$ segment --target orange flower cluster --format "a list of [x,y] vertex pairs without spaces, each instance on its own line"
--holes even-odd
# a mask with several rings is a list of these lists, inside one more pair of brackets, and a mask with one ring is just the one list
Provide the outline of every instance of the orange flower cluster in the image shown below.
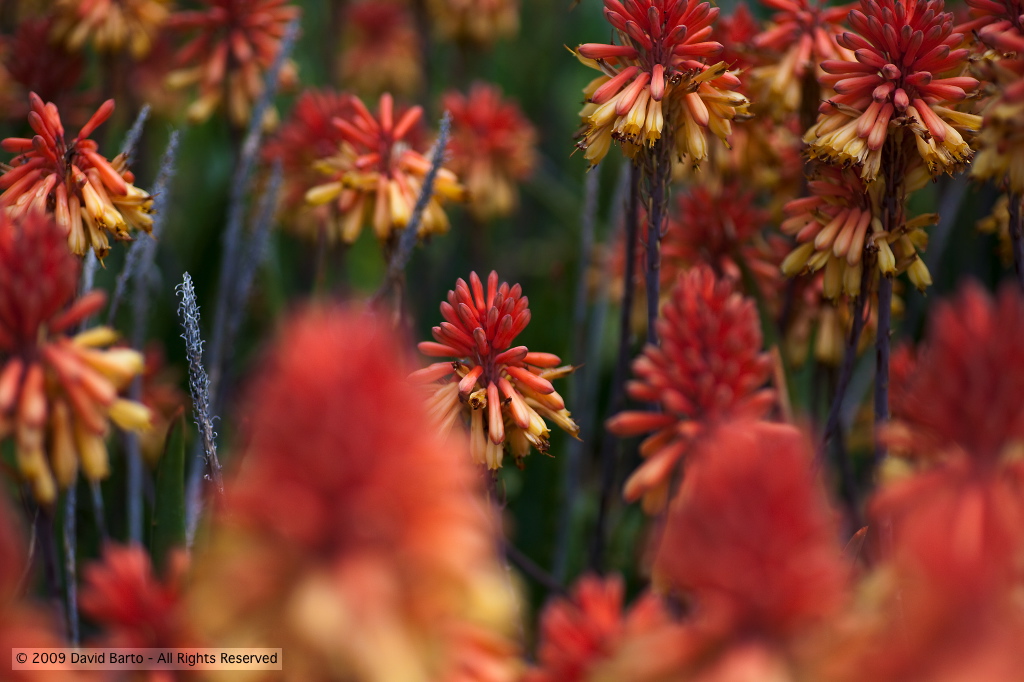
[[413,95],[422,82],[420,37],[416,33],[410,8],[394,0],[364,0],[351,4],[346,13],[346,38],[341,55],[342,82],[362,94],[375,96],[386,91],[407,95]]
[[127,168],[126,158],[119,156],[110,162],[99,153],[97,143],[89,138],[90,134],[109,117],[114,108],[114,100],[106,100],[71,141],[67,142],[59,113],[54,103],[44,103],[35,93],[31,93],[28,120],[35,134],[32,138],[5,138],[0,145],[6,151],[18,154],[0,177],[0,209],[12,219],[17,220],[33,212],[45,212],[52,215],[65,234],[71,251],[82,256],[90,246],[101,259],[109,252],[108,234],[119,240],[131,240],[129,228],[150,232],[152,228],[152,196],[132,184],[134,176]]
[[427,4],[438,32],[442,38],[481,47],[491,46],[498,39],[515,35],[519,28],[519,0],[428,0]]
[[[350,97],[352,116],[332,119],[343,140],[340,150],[336,155],[319,161],[314,167],[332,178],[331,182],[312,187],[306,194],[306,201],[315,206],[334,201],[338,222],[337,231],[345,243],[355,242],[366,222],[371,224],[378,239],[388,241],[409,223],[425,177],[430,170],[430,161],[408,141],[415,133],[423,112],[418,106],[397,112],[391,94],[381,95],[377,116],[373,115],[357,97]],[[419,236],[446,233],[451,224],[441,206],[441,200],[465,201],[465,190],[453,172],[440,167],[435,178],[432,197],[427,204],[419,228]]]
[[712,40],[712,24],[720,12],[708,3],[683,0],[631,0],[624,5],[617,0],[605,0],[605,14],[621,44],[582,44],[574,51],[582,63],[603,73],[584,89],[587,103],[580,114],[584,122],[577,145],[593,166],[599,163],[609,151],[613,139],[620,141],[629,156],[634,156],[640,148],[652,146],[664,136],[671,140],[677,155],[688,158],[695,167],[709,156],[705,130],[725,141],[731,132],[731,120],[747,118],[747,99],[735,90],[741,83],[724,62],[708,65],[707,60],[723,51],[722,43]]
[[540,619],[540,641],[538,645],[537,666],[525,675],[524,682],[582,682],[595,678],[592,674],[600,670],[603,661],[614,656],[621,641],[670,627],[672,619],[659,597],[649,593],[641,597],[624,613],[624,584],[620,577],[599,578],[585,575],[577,583],[570,599],[557,599],[545,607]]
[[842,22],[853,5],[828,6],[817,0],[762,0],[763,4],[775,10],[768,28],[753,38],[752,44],[755,48],[782,54],[776,63],[756,68],[752,75],[767,106],[778,114],[785,115],[798,111],[802,106],[803,92],[808,80],[819,77],[819,65],[826,60],[852,60],[852,55],[837,44],[836,39],[843,31]]
[[760,389],[769,376],[770,360],[761,350],[763,341],[755,302],[734,293],[732,281],[717,279],[711,269],[702,265],[679,277],[658,323],[661,347],[648,346],[632,367],[637,379],[627,385],[627,393],[634,400],[659,404],[659,412],[631,411],[619,413],[608,421],[607,428],[619,436],[634,436],[654,431],[639,447],[645,461],[626,482],[624,497],[630,501],[643,497],[643,507],[649,514],[661,511],[668,502],[674,472],[678,464],[710,427],[724,420],[762,417],[774,402],[774,392]]
[[998,187],[1017,194],[1024,193],[1024,91],[1024,30],[1020,19],[1024,10],[1019,0],[969,0],[968,5],[974,19],[956,28],[962,32],[974,31],[980,43],[979,48],[986,50],[977,61],[988,68],[984,74],[991,82],[995,95],[985,108],[983,124],[977,139],[979,150],[971,169],[973,178],[992,180]]
[[156,39],[157,34],[168,16],[167,0],[57,0],[52,10],[55,16],[50,39],[66,45],[69,50],[78,51],[90,40],[97,51],[117,53],[127,50],[133,59],[140,60],[148,54]]
[[[906,222],[899,232],[889,233],[884,230],[878,215],[884,183],[865,184],[853,170],[818,164],[807,185],[811,195],[787,203],[785,209],[789,217],[780,225],[783,232],[794,236],[799,244],[782,262],[782,272],[788,276],[824,269],[824,296],[835,301],[842,293],[853,298],[860,294],[862,273],[865,263],[883,277],[905,272],[919,290],[925,290],[933,281],[927,267],[916,251],[927,244],[927,235],[922,228],[935,223],[936,214],[923,215]],[[908,191],[918,189],[928,183],[928,174],[919,166],[903,180]]]
[[53,504],[58,487],[65,488],[76,481],[79,464],[88,480],[97,481],[109,475],[109,465],[105,441],[111,418],[121,427],[139,431],[149,428],[149,412],[143,405],[118,397],[118,392],[142,371],[142,356],[134,351],[120,348],[101,350],[117,339],[114,330],[99,326],[71,337],[67,335],[104,305],[105,294],[95,291],[75,300],[79,263],[67,248],[62,230],[52,220],[34,212],[17,224],[4,217],[0,221],[0,435],[14,440],[18,469],[40,503]]
[[949,108],[979,87],[976,78],[961,75],[966,67],[969,50],[958,47],[964,36],[953,32],[953,15],[942,12],[943,0],[920,2],[901,0],[861,0],[861,10],[851,10],[848,20],[856,32],[845,32],[838,40],[840,45],[854,51],[855,61],[827,60],[820,65],[828,75],[820,79],[839,94],[821,105],[819,122],[804,135],[812,156],[837,164],[857,166],[864,181],[871,182],[879,175],[883,145],[889,137],[891,129],[908,131],[916,143],[916,150],[931,174],[961,170],[974,155],[963,135],[978,132],[981,117]]
[[340,239],[340,235],[324,210],[311,209],[305,200],[305,193],[322,181],[322,174],[315,170],[314,165],[318,159],[329,157],[336,152],[343,139],[339,130],[332,122],[334,118],[346,118],[352,116],[352,106],[349,96],[329,90],[306,89],[302,92],[295,102],[291,115],[265,144],[262,151],[263,159],[269,163],[280,159],[283,174],[282,221],[299,233],[315,241],[322,230],[332,240]]
[[183,553],[175,555],[168,569],[167,579],[163,582],[155,575],[146,549],[140,546],[120,546],[111,544],[104,548],[103,559],[86,567],[83,574],[83,587],[79,603],[84,615],[103,627],[106,634],[104,645],[127,648],[161,648],[181,645],[182,617],[180,610],[183,576],[188,561]]
[[356,679],[371,682],[486,679],[490,682],[513,682],[517,673],[514,645],[505,637],[513,618],[513,596],[496,553],[495,525],[461,438],[443,442],[401,369],[401,347],[384,324],[363,311],[313,310],[289,323],[249,396],[245,414],[249,415],[244,466],[226,483],[224,511],[214,519],[209,550],[197,558],[189,601],[197,636],[220,646],[275,646],[289,651],[288,680]]
[[529,177],[536,164],[537,132],[514,102],[503,99],[497,87],[480,82],[473,84],[467,96],[453,91],[443,97],[443,107],[450,112],[452,119],[452,134],[450,144],[452,170],[465,181],[469,194],[469,209],[479,222],[509,215],[518,205],[517,183]]
[[427,356],[458,358],[454,361],[439,362],[413,373],[409,379],[416,383],[431,383],[443,379],[429,400],[431,414],[441,426],[441,433],[448,433],[461,416],[470,422],[470,452],[473,462],[495,470],[501,467],[504,451],[508,449],[519,467],[532,448],[547,453],[549,430],[545,420],[550,420],[575,437],[579,430],[550,381],[573,371],[571,366],[559,367],[560,359],[549,353],[529,352],[526,346],[510,347],[513,340],[525,329],[531,318],[527,297],[523,296],[520,285],[499,284],[498,273],[491,271],[485,287],[475,272],[471,273],[469,283],[460,278],[439,308],[445,321],[431,330],[436,342],[421,342],[418,349]]
[[[199,97],[187,109],[189,122],[198,123],[207,120],[219,107],[226,106],[230,122],[239,129],[248,123],[253,104],[263,93],[264,73],[271,67],[278,53],[289,22],[298,17],[300,9],[284,0],[209,0],[206,10],[181,11],[171,16],[167,24],[172,29],[197,32],[195,37],[179,50],[175,59],[179,68],[168,75],[167,83],[175,89],[197,85]],[[296,79],[294,63],[287,63],[281,72],[280,80],[287,85]]]

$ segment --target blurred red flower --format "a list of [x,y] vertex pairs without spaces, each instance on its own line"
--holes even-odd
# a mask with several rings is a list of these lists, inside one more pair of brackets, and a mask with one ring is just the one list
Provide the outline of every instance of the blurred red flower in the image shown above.
[[627,384],[627,393],[636,401],[659,404],[659,411],[626,411],[612,417],[606,426],[619,436],[633,436],[655,431],[640,445],[640,453],[646,460],[627,480],[623,496],[630,501],[643,497],[644,509],[650,513],[662,510],[668,500],[672,478],[677,465],[706,430],[719,422],[743,417],[756,418],[763,416],[774,402],[774,391],[760,389],[770,374],[770,359],[762,350],[762,335],[755,302],[735,292],[732,280],[718,280],[708,266],[702,264],[679,277],[659,321],[660,347],[648,346],[632,366],[637,379]]
[[469,209],[480,222],[508,215],[518,206],[517,183],[529,177],[536,164],[537,131],[513,100],[503,98],[498,87],[477,81],[466,95],[456,92],[449,92],[443,97],[442,105],[452,115],[452,134],[450,144],[452,170],[464,180],[469,194]]
[[134,350],[119,348],[101,350],[116,340],[116,333],[107,327],[96,327],[71,336],[80,324],[103,307],[106,294],[95,290],[77,299],[79,262],[68,250],[64,233],[50,218],[33,212],[17,224],[0,214],[0,350],[4,355],[0,369],[0,438],[14,438],[17,466],[39,502],[53,504],[57,486],[64,488],[75,482],[80,461],[85,476],[93,482],[104,478],[110,473],[105,440],[111,418],[125,429],[142,430],[149,427],[149,410],[142,405],[117,396],[143,368],[142,356]]
[[197,557],[190,612],[199,637],[222,646],[279,646],[289,651],[289,675],[294,679],[322,679],[326,669],[336,678],[369,680],[450,679],[486,660],[493,679],[512,680],[515,646],[506,638],[513,619],[513,595],[497,557],[496,525],[460,438],[442,442],[415,391],[405,380],[403,349],[386,325],[368,312],[315,309],[290,321],[249,392],[245,408],[244,461],[227,483],[223,513],[214,518],[210,550]]

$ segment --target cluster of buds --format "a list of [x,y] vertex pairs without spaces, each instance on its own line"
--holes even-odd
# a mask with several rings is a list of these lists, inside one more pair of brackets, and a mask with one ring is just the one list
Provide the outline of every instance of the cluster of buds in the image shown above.
[[327,215],[328,207],[316,208],[309,206],[305,200],[306,191],[321,182],[323,176],[312,167],[318,160],[335,154],[342,140],[341,133],[332,122],[334,118],[351,116],[350,96],[329,90],[306,89],[302,92],[295,102],[291,114],[265,144],[262,150],[263,159],[267,162],[280,161],[282,165],[283,183],[281,218],[285,226],[315,242],[323,230],[331,241],[341,237],[331,230],[332,223]]
[[126,348],[103,349],[117,339],[115,331],[101,326],[70,336],[75,329],[104,305],[105,296],[96,290],[76,300],[79,262],[68,250],[62,230],[49,218],[35,211],[17,223],[0,216],[0,353],[4,354],[0,375],[0,435],[14,438],[18,469],[41,503],[53,504],[59,487],[65,488],[75,482],[79,465],[87,479],[95,482],[108,476],[109,466],[105,441],[111,419],[123,428],[140,431],[150,427],[149,409],[117,396],[144,367],[140,353]]
[[752,73],[757,89],[764,92],[763,100],[779,114],[787,114],[800,110],[803,103],[803,93],[809,84],[813,85],[819,75],[818,65],[827,60],[852,60],[852,55],[837,44],[836,37],[843,32],[841,25],[851,6],[845,5],[830,7],[816,0],[763,0],[764,4],[775,10],[769,28],[753,37],[752,45],[756,48],[782,54],[775,63],[755,68]]
[[[341,238],[346,243],[354,243],[366,222],[371,223],[377,238],[387,242],[396,231],[401,231],[409,224],[431,162],[410,143],[424,112],[419,105],[397,113],[392,96],[387,92],[381,97],[377,116],[373,115],[357,97],[350,97],[352,116],[332,119],[343,140],[339,152],[334,156],[317,162],[316,168],[332,178],[331,182],[312,187],[306,194],[307,201],[314,206],[335,202]],[[466,193],[455,174],[446,168],[438,168],[435,178],[432,195],[426,206],[419,227],[420,237],[447,232],[450,224],[440,202],[444,200],[465,201]]]
[[642,497],[645,512],[659,513],[668,502],[673,474],[678,464],[707,429],[725,419],[763,417],[775,401],[774,391],[761,389],[770,373],[770,359],[763,351],[760,323],[754,301],[736,293],[730,280],[718,280],[708,266],[698,266],[679,278],[657,324],[661,347],[649,345],[633,365],[635,380],[626,385],[628,394],[633,400],[660,405],[660,411],[625,411],[611,418],[606,426],[618,436],[634,436],[654,432],[640,444],[640,454],[646,460],[626,482],[624,496],[630,502]]
[[613,139],[621,142],[627,154],[633,157],[640,148],[653,145],[664,136],[670,137],[678,154],[696,165],[708,157],[707,130],[724,141],[731,132],[731,121],[747,117],[747,99],[736,91],[741,82],[724,61],[708,66],[707,59],[722,52],[722,44],[711,39],[712,24],[720,12],[707,2],[691,2],[687,0],[641,0],[622,3],[617,0],[605,0],[605,16],[615,29],[620,44],[582,44],[574,51],[582,63],[603,73],[584,89],[587,102],[580,114],[583,120],[578,145],[592,165],[599,163],[609,151]]
[[452,135],[450,144],[452,170],[465,181],[469,194],[469,209],[477,220],[483,221],[508,215],[514,210],[518,202],[517,183],[530,176],[536,164],[537,132],[514,102],[503,99],[497,87],[476,82],[466,96],[453,91],[444,97],[443,106],[452,116]]
[[101,259],[109,252],[108,234],[119,240],[131,240],[129,228],[150,232],[152,228],[152,196],[133,185],[134,176],[127,168],[127,160],[122,154],[110,162],[98,152],[98,144],[89,138],[90,134],[109,117],[114,108],[114,100],[108,100],[98,109],[70,142],[66,141],[63,126],[56,106],[31,93],[28,120],[35,134],[32,138],[5,138],[0,145],[6,151],[18,154],[0,177],[0,208],[12,219],[17,220],[33,212],[44,212],[52,215],[66,235],[72,252],[82,256],[90,246]]
[[97,51],[116,53],[127,50],[133,59],[140,60],[149,53],[156,39],[157,34],[168,16],[167,0],[57,0],[53,8],[55,18],[52,26],[51,39],[65,45],[70,51],[79,51],[90,40]]
[[[187,109],[188,119],[194,123],[205,122],[225,100],[230,121],[236,128],[247,125],[254,104],[263,93],[264,75],[271,67],[278,54],[289,23],[298,17],[299,9],[283,0],[210,0],[206,9],[178,12],[168,20],[168,26],[177,30],[197,32],[196,36],[179,50],[175,58],[179,68],[168,75],[167,84],[174,89],[196,85],[200,95]],[[281,84],[290,85],[296,78],[295,65],[289,61],[280,72]]]
[[[927,245],[927,235],[923,228],[936,222],[936,214],[926,214],[905,222],[901,230],[893,233],[885,231],[878,215],[884,181],[867,185],[853,170],[819,164],[808,184],[810,195],[788,202],[785,207],[787,217],[781,224],[781,231],[795,237],[798,244],[782,263],[782,272],[788,276],[824,270],[823,294],[833,301],[843,294],[853,297],[860,295],[865,263],[884,277],[906,272],[914,285],[922,291],[931,284],[930,272],[916,251]],[[928,174],[920,164],[904,181],[908,192],[918,189],[928,183]]]
[[829,60],[822,63],[822,83],[833,87],[837,95],[821,105],[819,121],[804,136],[812,156],[836,164],[857,166],[866,183],[879,176],[883,146],[892,131],[908,131],[916,143],[917,152],[932,174],[959,171],[974,155],[963,135],[977,132],[982,118],[950,108],[963,100],[979,86],[974,77],[960,75],[967,66],[968,49],[958,48],[964,37],[953,31],[953,14],[942,12],[943,1],[909,2],[902,0],[861,0],[861,10],[851,10],[848,20],[856,32],[844,32],[837,40],[841,46],[854,51],[855,61]]
[[439,309],[446,320],[432,330],[435,342],[420,342],[419,350],[430,357],[449,357],[457,360],[435,363],[412,374],[410,379],[417,383],[431,383],[442,380],[429,400],[431,413],[442,425],[442,431],[447,432],[461,417],[470,423],[470,452],[474,462],[495,469],[501,467],[504,452],[507,448],[519,466],[532,447],[545,454],[548,450],[549,430],[545,420],[550,420],[575,438],[580,430],[550,381],[572,372],[572,366],[559,366],[561,360],[553,354],[529,351],[526,346],[510,347],[515,337],[523,331],[531,318],[527,297],[523,296],[520,285],[499,284],[497,272],[491,271],[485,287],[476,273],[471,273],[469,283],[460,278]]
[[420,38],[415,31],[414,20],[409,7],[398,1],[364,0],[350,5],[346,15],[346,38],[340,58],[343,83],[360,93],[377,95],[385,91],[409,95],[414,94],[422,81]]
[[428,5],[438,33],[444,38],[475,46],[489,46],[498,39],[515,35],[519,28],[519,0],[429,0]]

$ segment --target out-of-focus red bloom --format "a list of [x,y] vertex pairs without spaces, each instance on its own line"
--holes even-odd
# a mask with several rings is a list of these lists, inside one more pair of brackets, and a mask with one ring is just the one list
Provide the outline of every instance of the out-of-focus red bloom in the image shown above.
[[111,115],[115,101],[107,100],[80,130],[77,136],[68,143],[56,105],[43,102],[35,93],[31,93],[28,120],[36,135],[31,138],[5,138],[0,144],[4,150],[18,154],[0,177],[0,209],[15,221],[33,212],[44,212],[52,216],[64,232],[71,250],[82,256],[90,246],[101,259],[109,252],[108,234],[119,240],[131,240],[129,228],[150,232],[152,228],[152,196],[132,184],[135,176],[128,170],[126,158],[120,155],[110,162],[99,153],[97,143],[88,136]]
[[698,165],[709,156],[705,130],[724,140],[730,135],[732,119],[747,117],[747,99],[736,91],[740,82],[723,61],[709,65],[708,59],[723,52],[722,44],[712,39],[712,24],[720,12],[708,3],[682,0],[641,0],[624,4],[616,0],[605,0],[605,16],[615,29],[619,44],[588,43],[579,46],[575,53],[582,63],[603,73],[585,88],[586,104],[580,114],[584,122],[577,145],[593,165],[599,163],[609,151],[613,138],[621,142],[628,156],[666,136],[680,157],[688,157],[692,165]]
[[108,545],[104,550],[102,562],[93,563],[84,569],[80,604],[83,614],[104,628],[105,632],[104,642],[110,646],[132,648],[157,648],[173,646],[180,643],[181,615],[179,611],[183,574],[186,564],[185,554],[175,555],[168,567],[168,577],[162,581],[155,575],[147,551],[141,546]]
[[719,37],[723,47],[720,57],[732,70],[737,71],[742,81],[742,72],[755,65],[754,59],[750,52],[751,45],[754,38],[759,32],[759,25],[756,19],[750,11],[746,2],[738,2],[731,14],[719,20]]
[[583,576],[577,583],[570,598],[559,598],[546,606],[540,618],[540,641],[538,645],[537,666],[526,674],[523,682],[582,682],[593,679],[592,674],[604,660],[612,657],[624,639],[672,627],[672,619],[664,607],[661,599],[649,593],[639,598],[627,611],[624,606],[624,587],[622,579],[616,576],[603,579],[595,576]]
[[344,41],[341,56],[342,82],[360,94],[376,96],[385,91],[406,95],[414,94],[422,81],[420,37],[416,32],[410,8],[404,3],[392,0],[364,0],[352,4],[347,10]]
[[[223,646],[281,646],[290,651],[289,677],[296,680],[347,679],[374,681],[456,679],[473,655],[485,656],[490,679],[511,680],[516,666],[506,634],[513,620],[512,596],[496,552],[495,525],[461,438],[443,441],[423,408],[418,392],[405,381],[403,350],[386,325],[366,312],[315,310],[291,321],[250,393],[244,414],[249,415],[244,464],[226,486],[225,512],[214,519],[210,551],[197,558],[191,592],[193,622],[201,639]],[[502,640],[506,648],[482,644]]]
[[101,349],[117,339],[113,330],[100,326],[69,337],[69,333],[103,306],[106,295],[96,290],[76,300],[79,261],[69,252],[61,229],[49,218],[33,212],[17,224],[0,215],[0,430],[1,437],[14,439],[18,469],[39,501],[48,505],[56,499],[56,486],[66,487],[76,480],[79,461],[88,480],[96,481],[106,477],[109,471],[105,439],[110,418],[126,429],[143,430],[149,425],[149,411],[138,403],[118,398],[118,394],[142,369],[142,355],[128,349]]
[[640,453],[646,460],[627,480],[623,496],[631,502],[643,496],[644,510],[653,513],[665,508],[675,467],[706,430],[719,422],[743,417],[756,418],[763,416],[774,402],[774,391],[759,390],[770,374],[770,359],[762,350],[762,335],[755,303],[735,292],[731,280],[718,280],[709,267],[701,265],[680,276],[658,322],[661,347],[648,346],[632,366],[636,380],[627,383],[627,393],[636,401],[656,403],[662,408],[658,412],[630,411],[619,413],[608,421],[607,427],[619,436],[634,436],[654,431],[640,446]]
[[961,454],[968,456],[981,470],[996,466],[1024,439],[1024,404],[1014,396],[1024,395],[1024,373],[1015,370],[1024,364],[1024,348],[1013,342],[1015,333],[1024,331],[1024,302],[1019,293],[1006,286],[994,301],[976,284],[965,286],[954,302],[939,304],[934,311],[925,344],[905,384],[892,394],[894,421],[886,437],[892,445],[914,457],[934,462],[948,455]]
[[439,308],[445,321],[431,331],[436,342],[421,342],[418,349],[427,356],[457,358],[453,361],[435,363],[409,376],[416,383],[442,382],[430,399],[430,410],[440,424],[442,433],[447,433],[460,417],[468,417],[470,425],[470,451],[474,462],[495,470],[501,466],[504,450],[508,449],[520,467],[531,446],[542,452],[547,452],[549,431],[544,419],[550,420],[575,437],[579,430],[550,381],[573,371],[571,366],[558,367],[561,359],[549,353],[529,352],[526,346],[510,347],[513,340],[525,329],[531,318],[528,302],[519,285],[499,284],[498,273],[491,271],[485,287],[475,272],[471,273],[469,283],[460,278]]
[[1013,340],[1024,331],[1024,299],[1016,287],[1005,287],[994,300],[976,284],[969,284],[951,301],[937,305],[923,344],[914,352],[907,348],[894,353],[891,400],[893,419],[881,434],[892,453],[883,470],[885,484],[869,504],[872,527],[890,528],[890,541],[879,546],[887,567],[879,606],[859,626],[854,640],[842,648],[851,652],[843,679],[904,680],[948,680],[1015,679],[1024,667],[1020,648],[1012,644],[1024,636],[1024,621],[1016,599],[1024,557],[1024,459],[1020,458],[1024,435],[1024,407],[1019,398],[1024,392],[1024,350]]
[[[0,564],[0,645],[7,651],[16,648],[51,649],[66,646],[59,635],[57,623],[42,610],[28,603],[19,592],[26,568],[28,540],[18,527],[15,514],[8,505],[5,496],[0,496],[0,557],[4,557]],[[4,679],[13,682],[31,682],[40,678],[39,670],[13,670],[8,667],[4,671]],[[56,682],[74,682],[83,678],[79,673],[66,670],[47,671],[46,679]]]
[[781,55],[775,63],[755,69],[754,78],[761,84],[765,102],[781,115],[800,110],[804,91],[809,80],[817,78],[819,71],[818,65],[827,60],[852,59],[852,55],[839,47],[835,38],[843,32],[842,22],[853,5],[828,6],[818,0],[762,0],[763,4],[775,10],[768,28],[753,38],[752,44],[756,48],[773,52]]
[[97,51],[117,53],[127,50],[135,61],[145,57],[150,50],[162,25],[168,17],[167,0],[56,0],[53,10],[54,20],[50,36],[52,41],[64,44],[71,51],[80,51],[88,41]]
[[[311,188],[306,195],[307,201],[315,206],[334,201],[342,240],[347,243],[355,242],[365,223],[370,222],[378,239],[386,241],[409,223],[431,162],[408,141],[414,137],[423,112],[419,106],[396,112],[392,96],[387,93],[381,96],[377,115],[372,114],[358,97],[350,97],[352,115],[334,118],[333,123],[344,138],[338,155],[319,161],[314,167],[332,178],[330,182]],[[437,170],[432,196],[425,209],[419,227],[420,236],[447,232],[451,224],[441,206],[441,200],[465,201],[465,190],[454,173],[443,167]]]
[[321,182],[323,175],[313,167],[317,160],[329,157],[336,153],[343,139],[340,130],[331,122],[335,118],[347,118],[353,116],[349,96],[327,89],[306,89],[296,100],[291,115],[265,144],[262,153],[266,161],[281,160],[284,184],[283,195],[284,211],[282,217],[287,225],[303,235],[315,240],[321,230],[326,230],[328,237],[334,240],[341,236],[327,209],[311,210],[304,200],[306,192]]
[[19,102],[11,102],[10,117],[24,117],[29,109],[24,104],[25,92],[35,92],[45,101],[53,101],[63,105],[62,98],[69,99],[69,94],[79,82],[84,68],[84,61],[81,55],[70,53],[61,46],[53,45],[48,41],[52,20],[41,18],[26,20],[20,23],[16,31],[6,46],[4,62],[11,79],[23,88],[23,92],[16,92]]
[[448,92],[443,99],[443,105],[452,115],[452,133],[450,142],[451,168],[466,184],[469,194],[469,209],[478,220],[485,221],[510,214],[518,204],[517,183],[529,177],[536,163],[537,132],[514,101],[503,99],[498,87],[477,81],[466,96],[456,92]]
[[1021,19],[1024,14],[1024,3],[1020,0],[966,0],[972,19],[957,26],[954,31],[965,35],[975,32],[980,42],[1006,53],[1024,53],[1024,26]]
[[739,638],[750,636],[794,642],[835,613],[843,602],[848,571],[836,541],[837,532],[827,498],[812,469],[812,449],[808,440],[793,426],[743,421],[724,425],[702,443],[690,461],[655,557],[655,578],[669,589],[683,590],[693,596],[695,620],[709,631]]
[[821,105],[819,122],[804,135],[812,156],[842,165],[857,165],[864,181],[871,182],[879,175],[883,145],[890,136],[890,130],[902,137],[905,130],[916,143],[916,150],[932,174],[962,169],[974,154],[962,135],[978,131],[981,117],[957,111],[947,106],[963,100],[979,86],[975,78],[961,75],[967,66],[968,49],[958,48],[964,36],[953,32],[953,15],[943,12],[942,0],[919,2],[903,0],[861,0],[861,10],[851,10],[848,20],[856,32],[845,32],[837,39],[840,45],[854,51],[856,61],[827,60],[820,65],[827,75],[821,78],[822,83],[833,87],[838,94]]
[[701,184],[678,196],[676,213],[670,218],[662,243],[662,258],[690,266],[702,263],[709,265],[719,277],[732,279],[739,287],[743,280],[743,269],[748,268],[760,285],[766,278],[772,280],[777,279],[778,269],[765,260],[766,253],[755,244],[757,236],[768,221],[767,212],[756,204],[754,193],[742,189],[738,183],[727,183],[715,189]]
[[[231,124],[243,128],[248,122],[253,105],[263,92],[265,72],[271,67],[277,55],[288,24],[300,14],[299,8],[282,0],[208,0],[208,9],[178,12],[167,21],[171,29],[196,32],[196,36],[177,52],[176,61],[179,68],[168,76],[168,84],[177,88],[195,85],[198,89],[198,98],[188,107],[187,116],[191,122],[197,123],[207,120],[219,106],[225,105]],[[294,83],[296,76],[294,63],[288,61],[281,72],[280,81],[286,85]]]
[[428,0],[428,5],[437,30],[442,38],[485,47],[490,45],[498,39],[514,35],[519,30],[519,0]]

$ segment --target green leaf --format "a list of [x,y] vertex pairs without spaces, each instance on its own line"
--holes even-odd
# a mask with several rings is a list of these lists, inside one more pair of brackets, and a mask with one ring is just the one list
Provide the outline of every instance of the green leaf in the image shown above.
[[161,574],[165,569],[168,557],[172,549],[185,545],[185,432],[184,408],[180,408],[172,420],[166,439],[163,453],[156,470],[155,509],[152,516],[153,520],[151,542],[154,564]]

